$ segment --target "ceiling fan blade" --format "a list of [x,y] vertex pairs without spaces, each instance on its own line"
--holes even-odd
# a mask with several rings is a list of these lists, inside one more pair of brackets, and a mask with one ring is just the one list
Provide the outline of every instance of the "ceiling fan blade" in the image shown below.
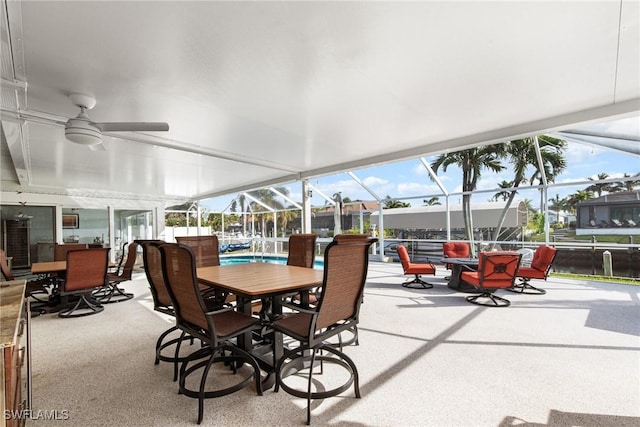
[[164,122],[109,122],[107,123],[95,123],[95,126],[99,128],[103,132],[133,131],[169,131],[169,125]]
[[101,143],[86,146],[92,151],[106,151],[106,148],[102,142],[99,142]]

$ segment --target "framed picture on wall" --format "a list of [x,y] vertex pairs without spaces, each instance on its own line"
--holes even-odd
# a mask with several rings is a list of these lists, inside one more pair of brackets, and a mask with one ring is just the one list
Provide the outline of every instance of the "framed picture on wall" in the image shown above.
[[79,215],[77,214],[66,214],[62,215],[62,223],[63,229],[75,229],[79,228]]

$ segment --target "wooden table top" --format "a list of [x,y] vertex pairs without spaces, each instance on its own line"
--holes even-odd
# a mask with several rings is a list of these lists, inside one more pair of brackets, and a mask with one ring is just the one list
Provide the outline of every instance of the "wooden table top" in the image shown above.
[[31,266],[31,274],[41,274],[59,272],[66,271],[66,261],[53,261],[49,262],[43,262],[33,263]]
[[0,349],[15,344],[21,316],[21,310],[25,292],[26,280],[0,281]]
[[[51,261],[49,262],[43,262],[33,263],[31,266],[31,274],[41,274],[62,272],[66,271],[67,266],[65,261]],[[118,265],[110,261],[108,265],[111,268]]]
[[280,294],[321,285],[323,280],[323,270],[278,264],[257,262],[257,263],[236,264],[223,266],[203,267],[197,269],[197,277],[203,283],[226,289],[232,293],[254,297]]

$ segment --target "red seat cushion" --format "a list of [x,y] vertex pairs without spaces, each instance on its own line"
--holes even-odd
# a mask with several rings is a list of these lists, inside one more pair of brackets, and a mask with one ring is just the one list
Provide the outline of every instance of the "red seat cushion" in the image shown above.
[[540,271],[540,270],[529,267],[524,266],[519,268],[518,273],[517,272],[518,277],[541,279],[545,279],[546,277],[546,271]]
[[435,268],[430,264],[416,264],[410,263],[408,267],[404,268],[405,275],[406,274],[435,274]]

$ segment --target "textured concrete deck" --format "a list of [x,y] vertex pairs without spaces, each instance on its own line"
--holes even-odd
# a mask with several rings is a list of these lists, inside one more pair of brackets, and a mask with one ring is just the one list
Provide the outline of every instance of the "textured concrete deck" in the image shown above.
[[[445,269],[439,267],[434,289],[407,289],[400,286],[405,279],[398,264],[371,263],[361,315],[360,345],[345,348],[360,369],[362,399],[354,399],[352,390],[333,398],[313,402],[312,425],[361,426],[568,426],[640,426],[640,286],[557,279],[537,283],[548,291],[546,295],[519,295],[500,290],[499,294],[513,301],[509,308],[486,308],[467,303],[465,295],[446,288]],[[153,365],[155,339],[171,322],[154,312],[144,275],[139,275],[123,286],[137,297],[130,301],[108,305],[102,314],[76,319],[60,319],[52,315],[33,318],[34,411],[68,410],[68,420],[56,425],[75,426],[196,425],[197,401],[177,394],[177,384],[171,381],[172,369],[168,363]],[[234,426],[305,425],[305,400],[268,390],[260,398],[250,386],[232,395],[206,401],[203,425]],[[27,425],[47,426],[53,422],[38,420]]]

